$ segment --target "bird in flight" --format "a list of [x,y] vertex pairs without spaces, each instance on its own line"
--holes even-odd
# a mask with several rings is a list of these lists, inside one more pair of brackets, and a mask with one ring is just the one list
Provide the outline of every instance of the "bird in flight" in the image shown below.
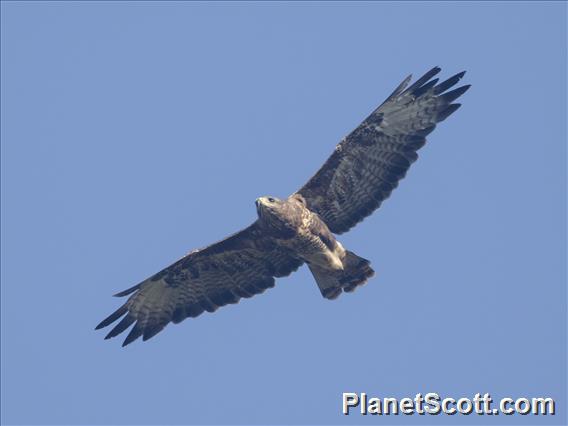
[[453,102],[470,88],[470,84],[454,88],[466,72],[461,72],[440,83],[436,75],[442,70],[437,66],[410,85],[411,76],[407,77],[382,104],[336,146],[334,152],[312,178],[301,188],[284,200],[266,195],[255,200],[257,219],[249,226],[223,240],[201,249],[194,250],[176,262],[142,282],[114,296],[130,296],[124,304],[99,324],[96,329],[104,328],[121,319],[104,338],[115,337],[133,325],[122,346],[127,345],[141,336],[144,341],[159,333],[169,322],[178,323],[189,317],[196,317],[205,311],[213,312],[218,308],[261,293],[275,285],[275,278],[287,276],[305,263],[309,268],[324,298],[334,299],[344,292],[351,292],[364,283],[374,274],[369,261],[346,248],[334,237],[349,230],[379,207],[405,175],[411,164],[418,159],[417,151],[426,144],[426,138],[436,126],[459,108],[461,104]]

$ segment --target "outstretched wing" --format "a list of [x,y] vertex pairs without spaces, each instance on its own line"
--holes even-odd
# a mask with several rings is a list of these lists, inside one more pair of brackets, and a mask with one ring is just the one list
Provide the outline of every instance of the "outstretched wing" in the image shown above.
[[425,144],[427,135],[434,130],[437,123],[442,121],[459,108],[460,104],[452,103],[471,86],[467,85],[448,92],[463,76],[465,72],[460,73],[439,84],[437,79],[431,79],[442,70],[436,66],[407,88],[412,76],[407,77],[384,102],[364,121],[337,145],[335,151],[315,175],[296,193],[302,196],[308,208],[318,213],[333,233],[342,234],[369,215],[386,199],[404,176],[412,163],[418,158],[417,151]]
[[274,286],[276,277],[287,276],[301,266],[303,262],[274,244],[270,238],[265,237],[256,222],[250,226],[224,240],[200,250],[193,251],[170,266],[139,284],[116,295],[121,296],[132,294],[126,303],[99,324],[96,329],[105,327],[124,317],[107,335],[107,339],[116,336],[134,324],[123,345],[127,345],[141,336],[146,340],[152,337],[160,331],[170,322],[178,323],[188,317],[196,317],[205,311],[213,312],[219,307],[229,304],[237,303],[242,297],[248,298]]

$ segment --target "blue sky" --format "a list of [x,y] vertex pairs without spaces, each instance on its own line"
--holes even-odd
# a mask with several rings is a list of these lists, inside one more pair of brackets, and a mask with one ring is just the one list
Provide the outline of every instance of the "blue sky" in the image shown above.
[[[379,422],[393,424],[561,424],[566,422],[566,3],[265,3],[2,2],[2,176],[2,423],[9,424],[366,424]],[[306,267],[263,295],[166,329],[150,341],[121,348],[119,339],[108,341],[92,328],[121,303],[110,295],[146,278],[194,248],[206,245],[248,225],[255,217],[254,198],[267,193],[283,197],[300,187],[331,153],[336,143],[380,103],[408,73],[419,74],[438,64],[446,77],[467,69],[465,81],[474,86],[462,99],[463,107],[432,134],[418,161],[382,209],[340,239],[346,247],[371,260],[378,275],[363,288],[332,302],[323,299]],[[341,392],[366,392],[370,395],[401,397],[430,392],[457,398],[490,391],[493,397],[550,396],[558,400],[557,417],[456,416],[379,418],[341,415]]]

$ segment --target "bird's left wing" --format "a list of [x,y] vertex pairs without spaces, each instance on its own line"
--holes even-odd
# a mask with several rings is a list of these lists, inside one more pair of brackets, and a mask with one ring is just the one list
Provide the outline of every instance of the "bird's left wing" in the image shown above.
[[96,329],[103,328],[122,318],[120,322],[107,334],[106,338],[114,337],[134,325],[124,342],[123,347],[142,336],[143,340],[149,339],[160,331],[170,322],[178,323],[188,317],[196,317],[205,311],[213,312],[219,307],[229,304],[237,303],[242,297],[248,298],[274,286],[276,277],[287,276],[301,266],[303,262],[274,244],[270,238],[266,238],[256,222],[250,226],[226,239],[200,250],[195,250],[173,264],[139,284],[116,295],[121,296],[131,295],[127,302],[99,324]]
[[352,132],[338,144],[334,152],[320,169],[294,196],[303,200],[309,209],[319,214],[332,232],[339,234],[348,230],[373,212],[390,194],[404,176],[412,163],[418,158],[417,152],[426,142],[426,137],[435,127],[437,123],[443,121],[461,105],[453,102],[468,89],[468,85],[449,91],[463,76],[465,72],[460,73],[438,84],[438,79],[431,79],[441,71],[437,66],[409,86],[410,76],[401,83],[382,105],[378,108]]

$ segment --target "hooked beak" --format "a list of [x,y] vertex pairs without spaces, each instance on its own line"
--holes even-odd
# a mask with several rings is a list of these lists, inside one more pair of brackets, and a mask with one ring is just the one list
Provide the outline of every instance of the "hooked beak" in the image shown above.
[[262,203],[261,198],[257,198],[255,202],[257,213],[260,217],[262,209],[261,208]]

